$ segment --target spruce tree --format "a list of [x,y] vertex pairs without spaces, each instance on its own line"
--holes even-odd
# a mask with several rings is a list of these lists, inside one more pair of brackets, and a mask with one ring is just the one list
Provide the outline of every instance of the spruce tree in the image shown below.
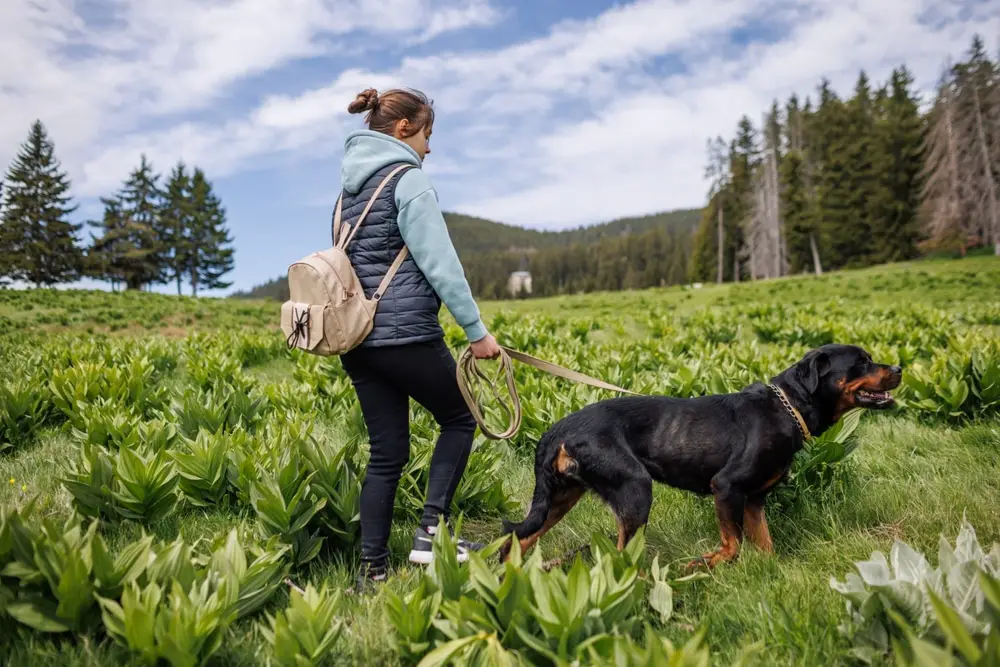
[[920,234],[918,218],[920,199],[924,124],[919,111],[919,101],[912,89],[914,78],[904,66],[893,70],[884,100],[880,100],[881,112],[875,126],[874,154],[875,190],[871,206],[872,222],[873,260],[878,263],[915,258]]
[[785,144],[787,148],[787,154],[781,163],[780,171],[781,187],[781,206],[785,227],[785,236],[790,272],[797,273],[810,268],[818,275],[822,273],[818,241],[819,237],[818,218],[816,211],[816,168],[814,162],[816,154],[811,145],[809,130],[812,120],[811,101],[807,98],[804,105],[800,104],[798,97],[793,94],[786,105]]
[[37,119],[32,125],[28,137],[7,171],[0,238],[0,259],[4,262],[6,279],[27,281],[38,287],[71,281],[81,276],[83,253],[76,236],[82,225],[69,222],[67,216],[76,209],[69,196],[70,182],[54,154],[54,147],[42,122]]
[[225,225],[226,217],[225,210],[220,201],[214,193],[202,170],[195,168],[191,183],[192,217],[192,226],[189,238],[187,273],[191,279],[192,294],[197,296],[198,289],[224,289],[233,283],[220,280],[222,276],[232,270],[234,251],[230,245],[232,240]]
[[738,123],[736,137],[731,143],[730,149],[731,191],[723,203],[726,209],[726,244],[725,261],[728,267],[726,272],[732,280],[738,282],[744,272],[740,267],[741,263],[740,253],[746,244],[744,229],[754,211],[753,192],[754,186],[753,182],[754,172],[760,161],[757,143],[757,132],[750,118],[744,115]]
[[143,263],[146,253],[136,246],[132,228],[123,214],[121,202],[117,197],[107,198],[102,196],[101,201],[105,208],[102,219],[98,221],[89,221],[88,225],[102,231],[100,236],[91,235],[91,244],[87,254],[87,274],[96,279],[109,281],[116,292],[120,284],[127,284],[129,276],[136,271],[132,267]]
[[118,197],[128,240],[128,269],[125,281],[128,289],[140,289],[154,283],[165,282],[166,270],[165,251],[158,236],[159,222],[163,196],[158,184],[159,178],[143,153],[139,165],[129,176]]
[[802,150],[790,150],[782,161],[780,168],[781,186],[781,206],[785,229],[786,248],[788,253],[789,270],[791,274],[801,273],[812,265],[810,238],[813,231],[813,221],[810,215],[808,196],[805,180],[805,164]]
[[178,295],[182,294],[182,281],[187,274],[190,262],[191,242],[191,232],[194,226],[195,212],[195,204],[191,189],[191,179],[182,161],[172,171],[165,189],[163,205],[159,221],[159,235],[163,248],[163,254],[166,264],[166,277],[175,281]]
[[852,183],[849,161],[849,150],[848,113],[844,104],[830,87],[828,80],[823,79],[819,88],[819,99],[816,111],[812,116],[809,131],[811,149],[814,153],[817,167],[817,212],[820,236],[819,245],[825,267],[842,268],[850,258],[844,254],[853,243],[849,237],[855,213],[851,208],[852,195],[851,191]]
[[7,232],[7,228],[3,221],[4,204],[3,189],[3,181],[0,179],[0,287],[4,287],[12,281],[14,276],[15,256],[14,241],[13,237],[8,238]]
[[872,253],[872,205],[874,201],[877,182],[874,164],[874,118],[872,92],[867,75],[862,70],[856,84],[853,96],[846,105],[846,133],[839,137],[838,146],[846,152],[845,159],[847,186],[845,193],[849,214],[839,225],[830,229],[831,250],[842,266],[855,266],[867,264]]

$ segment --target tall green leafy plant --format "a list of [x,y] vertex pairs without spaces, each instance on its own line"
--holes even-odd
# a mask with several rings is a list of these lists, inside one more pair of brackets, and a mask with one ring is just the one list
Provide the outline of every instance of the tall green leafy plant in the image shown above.
[[26,380],[22,378],[0,383],[0,453],[25,446],[48,418],[51,406],[46,388],[33,380]]
[[261,470],[259,479],[252,483],[250,495],[251,504],[259,519],[265,533],[277,537],[292,548],[292,559],[296,566],[300,566],[315,558],[323,546],[324,538],[318,528],[312,531],[308,529],[310,523],[319,511],[326,507],[326,498],[315,498],[311,483],[317,473],[306,473],[298,452],[293,450],[288,452],[283,464],[275,471]]
[[[988,553],[983,550],[971,525],[963,521],[954,547],[942,536],[939,543],[938,567],[932,568],[924,555],[900,541],[894,542],[888,557],[876,550],[869,560],[856,563],[857,573],[849,573],[843,582],[831,578],[830,586],[845,598],[849,618],[840,630],[854,641],[853,656],[869,663],[890,651],[894,618],[911,628],[917,637],[943,643],[949,630],[948,624],[957,623],[968,634],[980,638],[989,631],[991,617],[984,603],[985,595],[978,573],[982,572],[992,577],[1000,577],[1000,544],[995,544]],[[949,609],[945,612],[937,611],[941,604]],[[944,613],[944,626],[939,613]]]
[[656,559],[647,570],[645,566],[645,543],[641,531],[621,552],[604,536],[595,536],[590,549],[595,563],[589,566],[578,556],[568,571],[544,568],[539,550],[524,561],[515,540],[509,560],[493,568],[485,563],[504,540],[498,540],[481,552],[471,553],[467,564],[458,564],[453,539],[442,525],[433,541],[434,561],[418,587],[403,597],[388,592],[387,613],[395,630],[394,645],[402,655],[421,659],[420,664],[469,664],[486,656],[505,662],[568,666],[588,656],[588,647],[614,645],[613,638],[626,638],[638,631],[650,610],[664,622],[670,618],[673,608],[671,585],[705,575],[670,580]]
[[284,667],[312,667],[322,664],[329,659],[342,635],[344,627],[343,622],[336,618],[339,600],[338,594],[325,588],[316,589],[309,583],[305,590],[292,589],[287,609],[278,612],[275,616],[267,615],[268,626],[261,626],[262,633],[271,647],[276,663]]

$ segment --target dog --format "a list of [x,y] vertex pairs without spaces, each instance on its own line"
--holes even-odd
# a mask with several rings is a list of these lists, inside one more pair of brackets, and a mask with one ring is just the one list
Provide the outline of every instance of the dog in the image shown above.
[[[830,344],[809,351],[802,359],[766,383],[757,382],[735,393],[686,398],[659,396],[613,398],[594,403],[559,420],[538,440],[535,461],[535,486],[528,514],[520,524],[503,520],[503,534],[518,539],[523,554],[572,509],[588,490],[595,492],[610,508],[617,520],[619,551],[647,521],[653,500],[653,481],[704,496],[713,495],[721,539],[721,548],[689,564],[689,569],[703,563],[710,567],[737,558],[744,538],[765,552],[774,552],[763,508],[768,495],[785,477],[796,453],[810,436],[823,434],[850,408],[887,409],[895,403],[890,392],[903,380],[901,367],[876,363],[865,349],[852,345]],[[508,560],[513,540],[507,540],[500,551],[501,560]]]

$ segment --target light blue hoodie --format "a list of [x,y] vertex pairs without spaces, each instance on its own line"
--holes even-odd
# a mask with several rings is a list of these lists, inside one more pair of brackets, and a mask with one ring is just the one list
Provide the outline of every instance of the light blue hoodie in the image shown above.
[[359,130],[348,134],[345,143],[345,153],[341,170],[341,184],[343,189],[352,194],[359,192],[364,183],[378,170],[391,163],[410,162],[419,168],[406,170],[398,180],[395,191],[395,201],[398,211],[397,224],[404,242],[417,265],[456,321],[464,330],[469,341],[474,342],[484,337],[487,333],[458,256],[453,245],[434,190],[427,175],[420,168],[421,162],[416,152],[411,147],[389,135],[369,130]]

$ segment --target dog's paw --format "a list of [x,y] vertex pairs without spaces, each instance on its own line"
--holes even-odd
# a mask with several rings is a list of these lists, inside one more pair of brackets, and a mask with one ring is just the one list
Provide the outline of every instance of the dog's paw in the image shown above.
[[724,548],[717,551],[705,554],[701,557],[689,562],[685,569],[689,573],[703,567],[709,570],[713,569],[719,564],[723,562],[729,562],[733,560],[737,557],[737,553],[727,552]]
[[685,573],[691,574],[695,571],[703,568],[708,569],[712,568],[711,557],[714,554],[707,554],[689,562],[685,567]]

